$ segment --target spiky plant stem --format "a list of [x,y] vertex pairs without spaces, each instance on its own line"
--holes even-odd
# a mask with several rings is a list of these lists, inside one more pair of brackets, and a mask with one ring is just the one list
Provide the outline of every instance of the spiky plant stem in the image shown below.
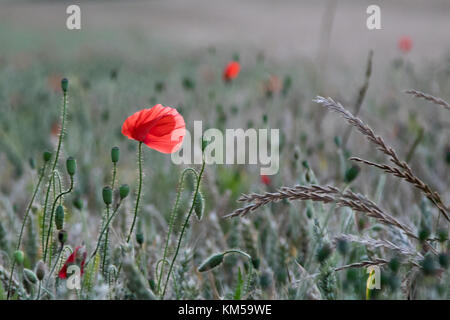
[[168,250],[170,239],[177,213],[177,209],[183,188],[183,184],[185,176],[187,172],[192,172],[197,179],[198,175],[194,169],[190,168],[185,168],[180,177],[175,203],[172,209],[169,219],[169,227],[168,232],[166,237],[166,241],[163,255],[161,269],[158,279],[157,293],[159,294],[161,287],[161,282],[163,275],[164,270],[164,266],[167,261]]
[[163,299],[166,292],[171,273],[173,269],[174,264],[178,255],[182,240],[188,224],[189,224],[189,220],[193,211],[195,201],[194,201],[198,194],[201,180],[205,167],[205,160],[203,157],[202,166],[200,172],[197,177],[197,182],[191,206],[188,214],[183,225],[178,241],[175,253],[172,260],[170,264],[169,271],[167,275],[166,280],[164,287],[164,289],[161,295],[161,299],[162,297]]
[[[47,162],[45,162],[44,165],[41,170],[37,185],[36,185],[31,199],[29,203],[25,212],[24,219],[23,218],[21,229],[19,234],[18,241],[16,246],[16,250],[19,250],[20,248],[21,243],[23,235],[24,228],[30,211],[35,198],[42,180],[45,173],[46,166]],[[9,299],[11,290],[12,279],[15,267],[15,260],[13,260],[13,261],[10,274],[10,278],[9,282],[8,287],[7,299]]]
[[43,260],[46,261],[47,253],[48,251],[49,241],[51,234],[53,219],[56,206],[58,200],[66,194],[70,193],[72,191],[74,183],[74,180],[72,175],[70,175],[70,188],[65,191],[60,193],[55,199],[53,203],[50,218],[49,226],[46,241],[45,247]]
[[65,129],[66,112],[67,106],[67,94],[66,90],[63,94],[63,101],[62,122],[61,129],[59,137],[58,144],[56,152],[53,163],[51,168],[49,180],[47,184],[46,194],[44,204],[42,224],[41,228],[42,236],[42,249],[45,245],[45,230],[46,230],[45,226],[47,209],[52,180],[53,180],[54,172],[56,168],[58,161]]
[[136,222],[141,194],[142,184],[143,180],[142,161],[143,163],[142,154],[142,142],[139,142],[138,151],[138,158],[139,174],[139,178],[137,195],[135,207],[133,220],[130,229],[129,233],[127,237],[127,243],[129,243]]

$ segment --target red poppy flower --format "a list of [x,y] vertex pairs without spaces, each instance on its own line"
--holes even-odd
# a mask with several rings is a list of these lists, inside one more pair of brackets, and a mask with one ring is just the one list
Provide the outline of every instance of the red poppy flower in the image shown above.
[[80,272],[81,276],[83,275],[85,262],[87,255],[87,253],[84,247],[80,246],[78,246],[68,258],[65,263],[61,270],[59,272],[58,277],[62,279],[66,279],[67,277],[67,270],[70,265],[76,265],[80,267]]
[[400,50],[404,53],[408,53],[412,48],[412,39],[408,36],[403,36],[399,39],[398,44],[398,46]]
[[228,63],[224,70],[223,77],[224,80],[227,81],[231,81],[231,80],[236,78],[238,75],[240,71],[240,66],[239,62],[233,61],[232,61]]
[[261,182],[266,185],[267,185],[267,186],[271,184],[271,178],[270,180],[269,176],[265,175],[261,175]]
[[151,108],[138,111],[126,119],[122,128],[122,133],[130,139],[133,139],[142,142],[151,148],[163,153],[172,153],[177,151],[180,147],[186,132],[185,131],[185,123],[183,118],[175,109],[158,104]]

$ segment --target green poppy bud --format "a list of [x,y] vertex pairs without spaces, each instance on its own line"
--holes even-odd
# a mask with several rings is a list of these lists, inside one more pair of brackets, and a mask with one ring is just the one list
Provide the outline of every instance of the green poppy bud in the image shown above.
[[440,242],[445,242],[448,238],[448,231],[444,228],[439,228],[437,232],[438,238]]
[[42,281],[44,279],[46,272],[45,264],[44,264],[42,260],[41,260],[37,263],[36,268],[36,275],[39,281]]
[[69,82],[67,78],[63,78],[61,81],[61,88],[64,93],[66,93],[68,89]]
[[389,268],[394,272],[392,273],[397,273],[400,267],[400,262],[398,258],[396,257],[395,257],[391,259],[388,264]]
[[327,259],[328,259],[332,252],[332,250],[329,244],[326,243],[321,247],[318,249],[317,254],[317,258],[320,263],[322,263]]
[[19,250],[16,250],[14,253],[14,258],[15,262],[19,265],[22,265],[24,261],[24,255],[23,251]]
[[120,156],[119,148],[116,146],[111,149],[111,159],[113,163],[117,163],[119,160],[119,154]]
[[67,171],[70,176],[73,176],[75,174],[76,170],[76,161],[73,157],[69,157],[68,159],[67,157],[66,165]]
[[345,256],[347,254],[349,247],[348,242],[344,239],[338,239],[336,245],[338,251],[341,255]]
[[62,229],[63,230],[59,230],[58,235],[58,241],[59,241],[61,245],[63,245],[67,242],[68,236],[68,235],[67,231],[66,231]]
[[62,205],[59,205],[56,210],[55,217],[55,221],[56,229],[59,230],[63,229],[64,221],[64,209]]
[[44,162],[48,162],[51,159],[52,153],[48,151],[44,151],[43,156],[43,158]]
[[334,142],[337,147],[340,148],[342,145],[342,140],[340,136],[335,136],[334,138]]
[[360,167],[356,165],[353,165],[353,166],[346,170],[345,175],[345,182],[348,183],[352,182],[358,175],[360,171]]
[[126,184],[124,184],[120,186],[119,190],[119,194],[121,199],[125,199],[128,195],[130,190],[129,186]]
[[32,270],[26,268],[25,267],[23,271],[24,277],[29,283],[36,284],[38,281],[38,279],[36,275]]
[[111,187],[107,186],[103,188],[102,192],[103,200],[106,205],[110,205],[112,202],[113,197],[113,193]]
[[208,271],[220,265],[223,261],[224,257],[224,253],[216,253],[207,258],[199,267],[198,270],[199,272],[203,272]]
[[204,203],[202,194],[199,191],[194,199],[194,211],[198,220],[200,221],[202,218],[204,210]]
[[76,197],[73,201],[73,205],[79,210],[82,210],[83,206],[83,201],[80,197]]
[[136,232],[136,241],[141,247],[144,242],[144,235],[142,233],[138,232],[137,234]]
[[447,269],[449,264],[449,258],[447,254],[445,253],[440,253],[438,258],[439,260],[439,264],[445,269]]
[[430,254],[427,254],[421,262],[422,270],[424,274],[428,276],[433,275],[437,272],[437,267],[435,262],[433,258]]
[[424,227],[419,230],[419,235],[418,233],[419,240],[423,242],[424,241],[430,236],[430,230],[426,227]]

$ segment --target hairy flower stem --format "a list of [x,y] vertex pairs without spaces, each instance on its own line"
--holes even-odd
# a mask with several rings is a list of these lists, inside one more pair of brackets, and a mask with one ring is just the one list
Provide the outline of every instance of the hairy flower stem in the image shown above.
[[143,179],[142,164],[143,159],[142,158],[142,142],[139,142],[138,153],[138,158],[139,174],[139,178],[137,195],[135,207],[133,220],[130,229],[129,233],[127,237],[127,243],[129,243],[136,222],[138,210],[140,199]]
[[117,213],[122,201],[120,201],[115,209],[112,213],[107,221],[104,226],[99,236],[96,247],[88,261],[85,264],[86,267],[90,261],[94,258],[100,246],[101,241],[104,233],[105,233],[109,226],[111,222]]
[[161,270],[158,279],[157,293],[159,293],[161,288],[161,282],[163,275],[164,270],[164,266],[167,261],[168,249],[171,235],[176,217],[177,210],[183,187],[183,183],[187,172],[191,171],[198,180],[197,172],[191,168],[187,168],[183,170],[183,171],[180,177],[175,203],[170,215],[169,222],[169,227],[166,240],[162,261]]
[[[102,270],[104,274],[106,274],[105,263],[106,265],[108,246],[108,241],[109,227],[107,227],[106,230],[105,238],[103,248],[103,249]],[[109,218],[110,205],[106,205],[106,214],[105,225]]]
[[[26,209],[22,224],[21,229],[16,247],[16,251],[20,249],[20,247],[23,235],[24,228],[26,224],[27,219],[33,203],[44,175],[45,174],[46,164],[48,163],[44,163],[44,165],[41,171],[38,181],[37,185],[36,185],[31,199]],[[8,287],[7,299],[9,299],[11,290],[12,280],[13,275],[15,267],[15,260],[13,260]]]
[[113,171],[112,178],[111,187],[113,191],[114,191],[116,176],[117,167],[116,166],[116,162],[114,162],[113,165]]
[[188,224],[189,224],[189,220],[193,211],[195,200],[199,191],[200,184],[201,180],[205,167],[205,160],[203,157],[203,160],[201,170],[197,177],[197,182],[191,206],[188,214],[183,225],[178,241],[175,253],[170,265],[163,291],[160,298],[164,298],[170,278],[171,273],[178,254],[181,246],[182,240]]
[[[54,172],[56,168],[58,162],[63,138],[65,130],[66,110],[67,106],[67,92],[64,92],[63,97],[63,101],[62,122],[61,129],[59,137],[58,144],[56,152],[53,163],[51,168],[49,182],[48,180],[45,199],[44,203],[43,216],[41,229],[42,235],[42,249],[45,245],[45,226],[47,209],[52,180],[53,180]],[[50,225],[49,227],[51,227],[51,223]]]
[[74,176],[70,175],[70,185],[69,189],[59,194],[58,195],[54,200],[52,207],[50,218],[49,226],[47,235],[43,260],[45,263],[48,251],[49,241],[51,234],[53,219],[56,205],[59,199],[66,194],[70,193],[72,191],[74,183],[73,177]]

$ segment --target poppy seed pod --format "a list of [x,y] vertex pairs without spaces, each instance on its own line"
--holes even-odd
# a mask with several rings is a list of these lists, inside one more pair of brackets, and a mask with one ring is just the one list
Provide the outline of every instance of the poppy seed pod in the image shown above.
[[70,176],[73,176],[75,174],[76,170],[76,161],[73,157],[69,157],[68,159],[67,157],[66,165],[67,171]]
[[79,210],[82,210],[83,206],[83,201],[80,197],[76,197],[73,201],[73,205]]
[[16,250],[14,253],[14,259],[17,264],[22,265],[24,260],[24,255],[23,251],[19,250]]
[[107,186],[103,188],[102,192],[103,200],[106,205],[110,205],[112,203],[113,193],[111,187]]
[[111,159],[113,163],[117,163],[119,160],[119,154],[120,156],[119,148],[116,146],[111,149]]
[[129,186],[126,184],[124,184],[119,187],[119,194],[121,199],[125,199],[128,195],[130,190]]
[[224,253],[216,253],[207,258],[199,267],[198,270],[199,272],[203,272],[208,271],[220,265],[223,261],[224,257]]
[[198,220],[200,221],[202,218],[204,210],[204,203],[202,194],[199,191],[194,199],[194,211]]
[[64,93],[66,93],[68,89],[69,82],[67,78],[63,78],[61,81],[61,88]]
[[46,273],[45,266],[45,265],[41,259],[37,264],[36,269],[36,275],[39,281],[42,281],[44,278]]
[[141,247],[144,242],[144,235],[142,233],[138,232],[137,234],[136,232],[136,241]]
[[64,222],[64,209],[62,205],[59,205],[56,210],[55,217],[55,223],[57,230],[61,230],[63,228]]
[[66,231],[62,229],[60,231],[59,229],[58,236],[58,241],[59,241],[61,245],[63,245],[67,242],[68,236],[67,231]]
[[23,272],[25,279],[29,282],[33,284],[36,284],[38,281],[38,279],[36,275],[32,270],[25,268],[24,268]]
[[360,170],[360,167],[356,165],[354,165],[348,169],[345,173],[345,182],[348,183],[352,182],[358,175]]
[[48,162],[51,159],[52,153],[48,151],[44,151],[43,156],[43,158],[44,162]]

